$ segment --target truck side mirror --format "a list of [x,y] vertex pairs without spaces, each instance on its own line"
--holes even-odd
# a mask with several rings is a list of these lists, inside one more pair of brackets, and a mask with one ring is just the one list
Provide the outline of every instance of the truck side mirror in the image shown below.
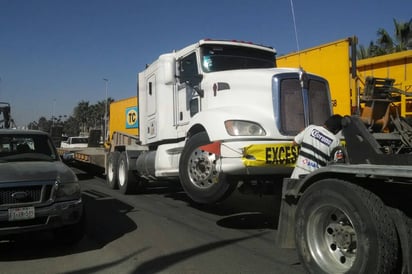
[[163,75],[159,74],[159,76],[161,76],[159,80],[165,84],[168,85],[173,84],[175,83],[176,73],[176,61],[172,54],[164,54],[159,57],[160,66],[162,70],[163,68]]
[[203,78],[203,75],[199,74],[195,75],[194,75],[188,78],[187,78],[185,82],[190,86],[195,88],[197,86],[200,84]]

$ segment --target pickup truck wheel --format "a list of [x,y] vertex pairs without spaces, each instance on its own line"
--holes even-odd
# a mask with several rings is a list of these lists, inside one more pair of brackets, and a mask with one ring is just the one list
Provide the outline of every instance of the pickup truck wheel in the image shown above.
[[137,178],[133,172],[133,171],[129,170],[129,165],[126,152],[122,152],[120,155],[118,163],[118,183],[120,192],[124,194],[131,194],[136,192],[141,189],[140,188],[140,183]]
[[308,272],[313,273],[392,273],[396,269],[398,257],[398,241],[395,226],[388,211],[380,198],[371,192],[363,188],[345,181],[334,179],[324,179],[314,184],[304,191],[303,195],[298,203],[296,214],[296,225],[295,236],[298,253],[301,261]]
[[107,183],[111,189],[117,189],[118,187],[118,174],[117,176],[118,170],[118,162],[120,154],[120,152],[119,151],[115,151],[109,153],[107,161],[106,180]]
[[209,138],[205,132],[201,132],[194,135],[188,140],[184,148],[180,159],[179,168],[179,175],[182,186],[188,196],[195,202],[203,204],[211,204],[223,200],[233,192],[237,186],[237,182],[231,181],[223,174],[217,171],[216,166],[219,156],[212,152],[209,152],[199,148],[204,145],[210,144]]

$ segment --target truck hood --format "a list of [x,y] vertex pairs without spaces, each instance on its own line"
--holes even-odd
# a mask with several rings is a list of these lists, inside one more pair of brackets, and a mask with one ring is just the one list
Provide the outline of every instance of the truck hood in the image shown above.
[[300,73],[300,69],[296,68],[265,68],[263,69],[245,69],[233,70],[214,72],[204,74],[206,79],[208,78],[212,80],[217,79],[227,79],[231,80],[234,79],[241,80],[260,79],[258,80],[272,78],[274,75],[284,73]]
[[204,92],[204,97],[202,101],[202,106],[204,110],[192,119],[191,124],[200,123],[204,125],[206,120],[210,122],[210,128],[214,129],[207,132],[212,132],[216,134],[208,137],[218,139],[233,138],[228,136],[226,130],[222,127],[216,128],[216,124],[223,125],[225,119],[232,119],[250,121],[254,121],[263,127],[267,134],[264,138],[268,138],[268,136],[276,136],[276,138],[291,138],[280,133],[275,122],[278,118],[276,108],[279,98],[275,84],[276,76],[282,77],[286,74],[293,74],[297,79],[300,70],[296,68],[270,68],[266,69],[247,69],[205,73],[201,87]]
[[51,180],[58,180],[61,182],[70,182],[77,181],[77,177],[71,169],[63,163],[59,161],[50,162],[42,161],[29,162],[28,160],[23,162],[12,162],[0,163],[0,184],[2,183],[22,181],[28,181]]
[[[231,102],[240,105],[244,105],[252,100],[257,104],[271,102],[272,96],[272,91],[273,77],[276,75],[288,73],[293,73],[298,74],[301,70],[292,68],[270,68],[268,69],[250,69],[215,72],[204,74],[204,78],[202,82],[202,89],[210,93],[206,95],[214,94],[211,97],[212,100],[217,98],[222,102],[224,106]],[[216,106],[220,104],[217,101],[213,103]],[[237,100],[230,99],[227,97],[235,97]],[[238,103],[242,99],[246,101]]]

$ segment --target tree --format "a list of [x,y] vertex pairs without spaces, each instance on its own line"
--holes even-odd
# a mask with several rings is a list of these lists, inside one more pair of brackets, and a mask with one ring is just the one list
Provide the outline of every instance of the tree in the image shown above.
[[63,133],[67,135],[68,136],[77,136],[80,134],[80,130],[78,122],[73,116],[69,116],[67,120],[63,123]]
[[[83,101],[79,102],[77,106],[74,109],[73,113],[73,118],[77,121],[80,128],[80,132],[87,133],[92,128],[96,129],[102,128],[104,121],[104,115],[106,111],[106,100],[102,100],[91,106],[88,101]],[[109,97],[107,100],[108,104],[107,105],[108,106],[115,100]],[[109,106],[107,112],[109,117]]]
[[37,125],[39,130],[45,131],[46,132],[50,132],[51,124],[52,126],[52,121],[48,120],[44,117],[40,117]]
[[[106,110],[106,100],[99,101],[95,104],[91,105],[88,101],[81,100],[78,104],[73,110],[73,115],[68,116],[66,115],[60,115],[56,117],[52,116],[50,120],[48,120],[44,117],[40,117],[38,121],[33,121],[29,123],[28,128],[31,129],[43,130],[49,133],[52,126],[63,126],[63,133],[69,136],[76,136],[82,133],[86,134],[92,129],[103,129],[104,117]],[[107,100],[107,114],[109,117],[109,106],[111,102],[114,102],[114,99],[109,97]]]
[[371,41],[367,50],[363,45],[360,45],[357,51],[357,55],[358,59],[361,59],[371,57],[378,56],[401,51],[412,49],[412,19],[409,20],[409,22],[399,22],[394,18],[394,22],[395,32],[393,38],[385,29],[381,28],[378,29],[377,34],[378,37],[375,43]]
[[378,38],[376,42],[378,48],[376,52],[377,55],[382,55],[386,54],[391,53],[394,51],[394,44],[395,44],[392,38],[389,34],[385,29],[380,28],[377,32]]
[[396,48],[397,50],[395,51],[400,51],[412,49],[412,19],[409,20],[409,22],[405,22],[401,23],[397,22],[394,18],[395,30],[395,35],[397,42]]
[[78,103],[78,104],[74,109],[74,118],[78,121],[81,133],[82,132],[87,132],[87,127],[89,115],[89,102],[87,101],[82,100],[82,101]]

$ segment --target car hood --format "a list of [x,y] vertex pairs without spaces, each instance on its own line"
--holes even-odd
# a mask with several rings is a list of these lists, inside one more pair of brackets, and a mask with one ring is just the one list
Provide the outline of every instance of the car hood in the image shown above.
[[63,163],[59,161],[50,162],[40,161],[32,162],[26,161],[28,162],[14,162],[0,163],[0,183],[23,181],[55,180],[58,180],[62,182],[77,181],[77,178],[74,172],[67,166]]

